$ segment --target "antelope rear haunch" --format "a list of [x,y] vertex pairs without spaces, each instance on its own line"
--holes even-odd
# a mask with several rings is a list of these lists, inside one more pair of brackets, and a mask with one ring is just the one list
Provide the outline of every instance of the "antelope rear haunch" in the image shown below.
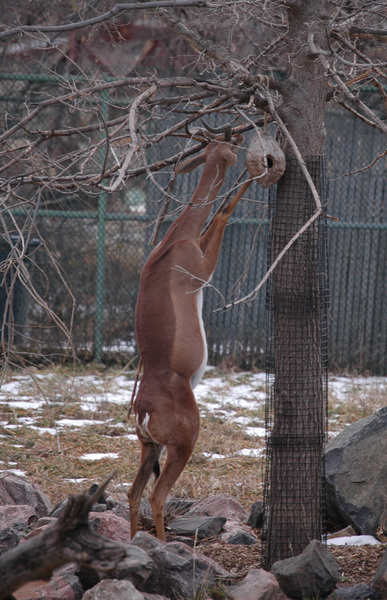
[[202,288],[211,278],[216,266],[224,230],[230,215],[251,181],[246,182],[225,209],[218,211],[205,234],[201,234],[229,166],[237,163],[236,153],[244,137],[238,134],[234,136],[218,135],[209,143],[201,154],[185,161],[176,168],[178,173],[187,173],[204,162],[203,173],[190,202],[170,227],[164,238],[152,252],[144,265],[140,281],[140,288],[136,310],[136,334],[143,370],[140,386],[133,406],[137,433],[141,446],[140,466],[128,495],[129,499],[132,536],[136,533],[140,500],[146,485],[153,471],[158,474],[160,455],[166,450],[165,462],[149,498],[153,514],[157,536],[165,541],[163,509],[168,493],[182,472],[192,453],[199,433],[199,412],[192,389],[201,381],[207,362],[207,349],[202,317]]

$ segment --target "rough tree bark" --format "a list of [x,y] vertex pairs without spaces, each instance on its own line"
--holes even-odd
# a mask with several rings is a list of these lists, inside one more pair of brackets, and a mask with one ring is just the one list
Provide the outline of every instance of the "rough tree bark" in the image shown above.
[[[269,442],[270,470],[270,486],[265,565],[268,569],[277,560],[301,553],[312,539],[321,539],[321,465],[324,435],[323,371],[321,350],[320,307],[317,262],[318,225],[316,220],[290,249],[274,271],[272,280],[273,344],[275,371],[275,383],[272,392],[273,426]],[[320,158],[325,137],[324,116],[327,89],[327,78],[321,58],[312,49],[317,47],[325,50],[327,46],[325,29],[326,2],[314,3],[303,0],[289,1],[289,46],[290,66],[288,78],[281,90],[284,102],[278,110],[312,174],[317,190],[321,179]],[[272,222],[272,261],[284,247],[316,210],[312,194],[290,147],[285,143],[287,166],[285,174],[278,184],[276,207]]]

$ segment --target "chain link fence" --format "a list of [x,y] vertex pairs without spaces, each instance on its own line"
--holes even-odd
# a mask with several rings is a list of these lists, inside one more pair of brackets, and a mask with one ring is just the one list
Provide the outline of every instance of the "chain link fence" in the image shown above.
[[[12,307],[7,303],[9,270],[0,274],[0,322],[13,315],[16,347],[25,352],[50,359],[62,359],[69,351],[84,359],[108,362],[136,360],[134,317],[141,267],[151,248],[149,241],[162,200],[161,194],[144,175],[113,194],[104,193],[88,196],[59,194],[41,207],[14,207],[0,212],[5,226],[13,236],[28,235],[29,246],[27,264],[30,278],[46,305],[71,331],[71,343],[69,347],[67,333],[50,317],[43,306],[27,295],[25,287],[14,288]],[[384,151],[383,135],[343,110],[327,108],[326,164],[328,187],[328,213],[339,220],[328,219],[331,300],[329,318],[328,352],[330,368],[387,373],[387,238],[385,159],[380,159],[370,169],[360,170]],[[239,205],[226,232],[218,266],[210,286],[205,290],[204,319],[211,363],[229,362],[244,367],[265,367],[265,290],[261,291],[252,302],[240,304],[229,311],[221,310],[225,300],[236,300],[252,290],[265,273],[267,266],[267,191],[255,184],[249,194],[252,202]],[[5,130],[25,114],[26,98],[40,97],[43,90],[57,94],[58,78],[34,73],[0,72],[0,105]],[[53,107],[46,115],[45,128],[60,128],[65,119],[79,126],[77,114]],[[194,172],[177,178],[174,194],[189,198],[200,174]],[[128,102],[116,94],[113,100],[102,96],[100,110],[114,115],[114,104]],[[150,158],[159,160],[172,151],[172,141],[164,140]],[[4,229],[1,233],[0,262],[3,266],[11,250]],[[70,140],[56,143],[54,138],[51,149],[53,155],[73,150]],[[34,213],[34,229],[31,233],[23,229],[27,210]],[[376,110],[383,110],[378,95],[371,89],[369,96]],[[159,184],[165,186],[171,173],[157,174]],[[227,184],[235,180],[236,172],[229,170]],[[169,223],[168,218],[158,235],[162,235]],[[349,178],[344,174],[359,170]]]

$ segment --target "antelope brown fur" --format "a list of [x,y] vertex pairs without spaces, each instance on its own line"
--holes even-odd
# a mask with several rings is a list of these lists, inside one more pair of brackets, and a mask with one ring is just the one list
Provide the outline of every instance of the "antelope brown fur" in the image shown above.
[[164,238],[152,252],[143,267],[136,311],[136,336],[143,368],[143,373],[134,406],[137,433],[141,446],[140,466],[128,495],[129,499],[132,537],[136,532],[140,499],[153,470],[157,474],[159,459],[165,448],[166,454],[164,465],[149,498],[158,538],[165,540],[163,509],[168,493],[182,472],[192,453],[199,433],[199,412],[192,389],[201,381],[207,362],[207,348],[201,313],[203,285],[210,280],[216,266],[224,230],[230,215],[249,183],[245,183],[226,208],[218,212],[205,234],[201,233],[223,181],[228,167],[236,164],[236,151],[244,138],[238,133],[229,143],[224,136],[218,136],[208,144],[202,154],[184,161],[176,170],[180,173],[187,173],[204,162],[202,176],[190,202],[170,227]]

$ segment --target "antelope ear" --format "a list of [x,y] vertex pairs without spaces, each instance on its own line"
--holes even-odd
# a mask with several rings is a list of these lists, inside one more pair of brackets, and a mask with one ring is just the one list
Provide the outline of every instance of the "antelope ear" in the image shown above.
[[184,174],[188,173],[192,171],[205,162],[206,160],[204,152],[196,156],[190,158],[184,161],[176,166],[175,171],[178,174]]

